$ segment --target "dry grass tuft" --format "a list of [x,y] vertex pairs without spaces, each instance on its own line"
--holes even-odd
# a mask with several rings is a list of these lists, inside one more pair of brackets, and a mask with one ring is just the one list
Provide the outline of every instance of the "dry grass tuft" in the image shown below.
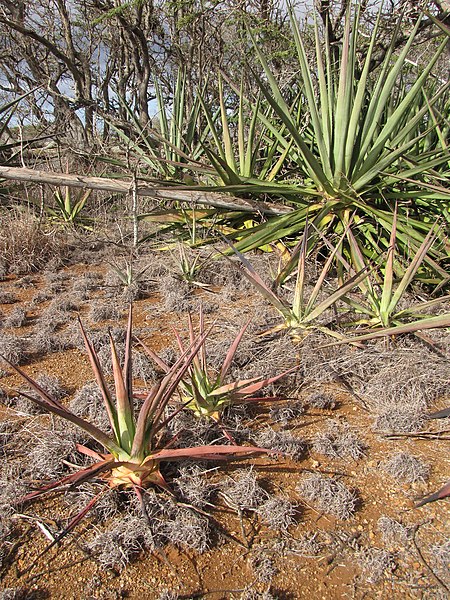
[[379,582],[383,577],[390,576],[396,567],[394,556],[388,551],[374,547],[370,547],[362,550],[359,554],[358,559],[358,563],[362,569],[362,573],[368,583],[375,584]]
[[424,482],[428,479],[430,470],[429,466],[425,464],[420,460],[412,455],[405,452],[400,452],[395,454],[381,465],[383,470],[395,479],[407,483]]
[[328,457],[338,459],[344,459],[349,458],[357,460],[363,457],[365,453],[365,445],[358,438],[356,434],[352,431],[347,423],[333,420],[327,421],[327,431],[317,434],[314,439],[312,444],[313,450]]
[[36,217],[29,213],[21,211],[2,213],[0,223],[0,254],[10,273],[21,274],[45,268],[49,260],[55,258],[61,260],[67,253],[67,240],[63,233],[58,233],[54,231],[45,231]]
[[303,478],[297,486],[297,491],[302,498],[311,503],[320,511],[324,513],[329,514],[337,518],[345,520],[350,518],[354,513],[356,509],[357,497],[354,492],[350,490],[341,482],[329,477],[324,476],[318,473],[313,473]]

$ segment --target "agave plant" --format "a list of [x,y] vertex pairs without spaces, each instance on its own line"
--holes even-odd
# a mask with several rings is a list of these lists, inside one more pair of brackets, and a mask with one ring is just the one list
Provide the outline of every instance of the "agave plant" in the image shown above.
[[[141,500],[141,489],[154,485],[164,488],[168,487],[160,470],[160,464],[164,461],[187,459],[215,460],[260,454],[267,451],[257,447],[221,445],[184,448],[173,448],[174,439],[163,442],[165,427],[175,415],[176,411],[167,417],[166,409],[181,380],[189,369],[208,332],[196,337],[193,342],[180,356],[173,366],[169,368],[161,381],[155,384],[148,393],[138,414],[135,413],[132,380],[132,311],[130,307],[126,337],[124,364],[120,366],[117,349],[110,335],[115,394],[115,399],[108,386],[97,355],[80,321],[80,326],[90,363],[99,386],[112,430],[112,435],[108,435],[93,424],[76,415],[54,398],[21,369],[3,358],[28,384],[38,397],[19,392],[24,396],[44,409],[76,425],[102,446],[106,452],[95,451],[79,444],[76,449],[95,460],[94,464],[48,484],[22,498],[20,502],[26,502],[52,490],[58,491],[68,486],[74,487],[90,479],[100,477],[110,488],[133,489]],[[70,523],[64,534],[73,528],[102,495],[102,490]]]
[[82,213],[91,194],[92,190],[87,190],[77,197],[73,196],[74,192],[67,185],[64,190],[59,189],[54,192],[55,207],[44,207],[47,214],[51,220],[64,226],[79,227],[88,230],[92,230],[92,223],[93,219],[88,217]]
[[[259,128],[264,128],[278,143],[274,161],[283,160],[285,166],[276,173],[282,173],[284,181],[270,181],[265,177],[254,179],[235,174],[233,184],[215,188],[255,196],[265,194],[288,203],[293,209],[287,214],[270,218],[265,222],[238,235],[237,249],[242,252],[302,231],[307,217],[323,232],[343,232],[352,213],[357,226],[357,238],[361,249],[372,260],[380,245],[382,253],[387,250],[393,217],[391,206],[397,201],[403,201],[397,218],[398,239],[402,248],[419,247],[429,230],[429,225],[420,211],[416,210],[416,198],[423,198],[423,203],[438,210],[447,204],[450,196],[444,185],[436,186],[430,179],[434,169],[446,164],[449,159],[448,147],[439,135],[432,137],[429,133],[446,120],[435,111],[430,117],[430,110],[445,99],[450,84],[446,82],[425,98],[423,91],[431,71],[448,44],[448,34],[425,67],[403,86],[398,84],[407,67],[407,57],[414,43],[420,23],[420,17],[402,50],[395,56],[395,42],[401,26],[398,22],[384,60],[377,72],[371,72],[372,59],[376,48],[381,13],[372,31],[362,67],[358,59],[359,10],[356,6],[353,19],[348,10],[341,48],[340,65],[334,63],[328,41],[323,45],[318,24],[314,25],[315,47],[314,61],[309,60],[305,42],[292,9],[291,20],[301,79],[295,83],[300,91],[297,103],[285,98],[255,38],[253,42],[265,76],[254,75],[265,102],[272,108],[273,114],[268,116],[254,103],[248,101],[252,113],[259,111]],[[443,257],[436,248],[429,252],[432,258]],[[221,140],[224,148],[229,137],[225,129]],[[428,145],[424,153],[421,143],[426,141]]]
[[[298,262],[294,291],[292,302],[288,302],[269,287],[255,270],[248,259],[234,247],[230,244],[240,263],[241,272],[246,278],[279,313],[283,318],[284,322],[274,328],[270,332],[288,329],[293,339],[300,341],[309,333],[314,330],[319,331],[337,339],[344,339],[343,334],[333,329],[327,324],[322,323],[325,314],[331,307],[336,307],[338,302],[345,299],[349,292],[366,278],[368,273],[368,268],[364,266],[358,273],[352,275],[334,291],[328,291],[326,281],[342,242],[343,236],[330,253],[314,286],[308,298],[307,296],[306,281],[306,261],[308,250],[309,225],[306,221],[305,229],[301,239],[292,252],[291,259],[277,278],[276,283],[285,279],[285,273],[290,271],[294,262]],[[324,299],[319,298],[325,294]]]
[[[200,308],[199,319],[199,336],[201,340],[199,352],[193,359],[186,372],[180,381],[180,394],[183,405],[194,412],[199,417],[211,418],[220,423],[223,410],[228,406],[241,403],[264,402],[277,400],[277,397],[255,397],[254,394],[297,369],[297,366],[273,377],[266,378],[262,376],[254,377],[250,379],[226,382],[237,350],[250,322],[246,323],[240,330],[229,348],[219,372],[212,373],[208,366],[206,344],[206,332],[203,313]],[[154,352],[144,344],[143,346],[149,355],[166,374],[170,371],[170,367]],[[197,338],[191,315],[188,316],[188,325],[190,342],[191,346]],[[181,356],[186,353],[186,349],[177,331],[176,336]],[[225,431],[226,436],[231,439],[229,434]]]
[[[414,333],[424,329],[450,326],[450,313],[441,314],[433,316],[424,316],[424,312],[450,299],[450,294],[427,301],[416,302],[405,308],[399,308],[420,268],[423,264],[436,235],[431,229],[406,268],[403,268],[401,262],[396,255],[397,243],[397,211],[395,209],[389,248],[383,273],[372,269],[366,278],[357,283],[362,294],[357,299],[347,296],[342,299],[358,314],[363,315],[359,321],[352,324],[365,326],[353,340],[361,341],[379,337],[404,333]],[[352,264],[358,269],[370,269],[350,228],[347,232],[352,259]],[[340,260],[351,273],[352,269],[341,255]]]

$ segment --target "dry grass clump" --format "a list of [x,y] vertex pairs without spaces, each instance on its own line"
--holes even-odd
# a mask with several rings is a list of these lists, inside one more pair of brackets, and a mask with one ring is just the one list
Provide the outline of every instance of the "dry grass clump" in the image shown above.
[[161,279],[159,283],[159,290],[163,303],[164,310],[171,312],[185,312],[190,310],[191,306],[192,291],[188,283],[170,275]]
[[63,233],[52,231],[45,231],[37,218],[30,213],[18,211],[14,212],[2,213],[0,223],[0,254],[10,273],[21,274],[45,268],[49,260],[53,258],[61,259],[67,252],[67,241]]
[[434,544],[431,548],[431,553],[435,558],[440,568],[447,571],[447,576],[450,572],[449,570],[450,564],[450,539],[447,539],[444,543],[440,544]]
[[429,478],[430,467],[414,456],[405,452],[398,452],[389,459],[381,464],[381,466],[384,471],[395,479],[407,483],[424,482]]
[[182,507],[177,507],[170,516],[165,523],[164,532],[169,542],[177,547],[193,549],[200,553],[205,552],[209,546],[210,529],[209,522],[207,518],[188,508]]
[[11,311],[5,319],[4,322],[5,327],[19,328],[23,326],[26,322],[26,310],[21,307],[16,307]]
[[354,513],[356,509],[357,497],[355,493],[347,488],[343,483],[332,478],[324,476],[318,473],[312,473],[303,478],[296,487],[298,494],[307,501],[312,503],[318,510],[322,512],[344,520],[349,519]]
[[270,409],[270,418],[276,423],[278,423],[283,426],[288,426],[293,419],[297,418],[305,413],[305,408],[303,402],[300,400],[294,400],[287,404],[279,405],[276,402]]
[[203,469],[197,465],[191,465],[189,466],[179,466],[179,476],[173,479],[173,484],[178,496],[190,504],[198,508],[203,509],[207,506],[213,506],[210,502],[212,496],[216,488],[216,486],[208,482],[203,475]]
[[100,389],[96,382],[88,382],[76,392],[73,398],[69,404],[69,409],[78,416],[84,418],[106,432],[110,431],[111,427],[105,407]]
[[364,456],[366,447],[364,443],[360,441],[357,435],[352,431],[347,423],[333,420],[327,421],[327,430],[316,435],[313,441],[312,446],[313,450],[330,458],[341,459],[350,458],[354,460],[358,460]]
[[276,453],[279,452],[295,460],[299,460],[304,456],[306,449],[306,442],[285,430],[277,431],[270,427],[267,427],[253,434],[253,440],[257,446],[272,450]]
[[279,496],[271,496],[256,509],[256,513],[265,521],[270,528],[279,531],[287,531],[289,527],[295,523],[295,516],[297,512],[295,506],[286,498]]
[[0,362],[2,362],[1,357],[5,358],[14,365],[20,365],[27,357],[27,344],[24,339],[8,334],[4,333],[0,335]]
[[254,588],[250,586],[244,590],[240,596],[240,600],[277,600],[277,596],[275,596],[268,590],[260,592],[254,589]]
[[60,432],[54,431],[48,431],[43,429],[40,433],[34,444],[29,449],[27,456],[26,467],[27,475],[35,479],[55,479],[61,476],[65,471],[64,459],[74,464],[79,458],[75,444],[79,441],[76,437],[76,433],[72,430],[66,429]]
[[154,536],[143,516],[129,515],[125,518],[122,516],[116,518],[107,530],[97,535],[88,545],[88,550],[95,555],[97,560],[104,569],[122,569],[137,555],[145,550],[154,550],[156,546]]
[[256,509],[260,506],[267,500],[268,496],[267,492],[261,487],[257,480],[256,476],[251,468],[241,472],[234,480],[230,477],[220,484],[220,488],[222,495],[231,506],[241,510],[252,510]]
[[385,550],[373,547],[362,550],[359,554],[358,559],[358,563],[362,570],[362,573],[368,583],[375,584],[379,582],[383,577],[391,575],[397,566],[395,562],[394,557],[391,553]]
[[18,300],[17,296],[10,292],[5,290],[0,290],[0,304],[13,304],[17,302]]
[[257,547],[250,557],[248,562],[254,574],[256,580],[261,583],[270,583],[277,574],[278,570],[273,560],[265,550],[261,547]]
[[31,600],[36,597],[34,593],[26,589],[26,588],[21,587],[19,588],[6,588],[0,592],[0,600]]
[[382,516],[379,518],[377,524],[379,532],[380,531],[383,542],[389,547],[397,547],[406,545],[410,536],[410,530],[400,522],[388,516]]
[[97,322],[109,320],[117,320],[121,318],[122,314],[121,310],[114,302],[108,301],[102,301],[91,304],[89,312],[89,319],[93,322]]
[[313,392],[306,397],[306,403],[311,407],[324,410],[327,409],[334,409],[336,406],[336,401],[334,397],[327,393],[321,392]]

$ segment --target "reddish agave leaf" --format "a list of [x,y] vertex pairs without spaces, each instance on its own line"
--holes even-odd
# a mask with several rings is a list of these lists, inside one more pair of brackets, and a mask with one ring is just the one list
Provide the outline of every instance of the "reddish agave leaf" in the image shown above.
[[[73,413],[60,404],[54,401],[50,402],[48,394],[45,391],[41,398],[37,398],[23,392],[18,392],[19,394],[45,409],[73,423],[85,431],[105,447],[109,451],[113,453],[120,452],[120,449],[113,440],[94,425],[78,416]],[[17,373],[25,378],[33,389],[40,394],[41,388],[17,366],[15,366],[5,359],[4,359]]]
[[450,416],[450,407],[447,408],[440,411],[435,412],[428,415],[428,418],[435,419],[445,418]]
[[[60,402],[53,398],[34,380],[30,377],[21,369],[17,366],[13,365],[10,361],[3,356],[0,355],[1,358],[11,367],[24,379],[25,379],[32,389],[34,389],[41,397],[44,402],[56,407],[62,410],[66,410]],[[29,399],[36,401],[35,398],[29,396],[23,393],[18,392],[20,395],[25,396]]]
[[[143,347],[145,351],[156,363],[166,374],[170,369],[169,365],[160,359],[160,357],[154,352],[143,342],[139,339],[138,340],[139,344]],[[133,396],[137,397],[135,392]]]
[[219,377],[219,381],[223,381],[228,373],[240,342],[251,321],[251,318],[241,329],[230,347],[228,351],[221,369]]
[[109,456],[107,455],[102,455],[95,451],[81,444],[77,443],[76,445],[76,449],[83,454],[90,457],[94,458],[99,461],[104,460]]
[[168,449],[163,449],[156,452],[146,458],[143,464],[148,461],[153,460],[164,460],[190,458],[199,457],[210,460],[215,460],[221,457],[234,456],[240,455],[245,456],[249,456],[257,454],[277,453],[275,451],[263,448],[248,446],[240,446],[219,445],[215,446],[201,446],[188,448]]
[[191,365],[193,358],[206,338],[210,331],[211,326],[203,335],[197,338],[197,342],[194,348],[191,347],[184,351],[170,370],[159,384],[154,385],[148,397],[144,402],[138,418],[131,454],[134,459],[138,454],[142,453],[144,441],[148,432],[150,436],[150,445],[155,432],[155,428],[159,426],[164,410],[170,400],[183,376]]
[[97,382],[100,388],[110,423],[118,441],[119,437],[117,428],[117,417],[116,410],[111,397],[111,394],[104,378],[99,360],[94,348],[88,338],[80,318],[79,316],[78,320],[88,357]]
[[17,500],[15,503],[19,504],[30,501],[39,496],[54,489],[68,485],[78,485],[82,482],[95,476],[102,472],[106,471],[117,464],[113,458],[95,464],[64,477],[61,479],[50,483],[43,486],[37,490],[26,495]]
[[300,365],[297,365],[276,376],[269,378],[263,380],[248,386],[236,392],[237,395],[249,395],[254,393],[258,391],[264,387],[279,380],[279,379],[296,370],[299,369]]
[[417,508],[425,505],[425,504],[449,497],[450,497],[450,481],[436,492],[424,498],[418,503],[414,506]]
[[236,382],[232,382],[228,384],[224,384],[224,385],[211,391],[210,396],[219,396],[228,393],[232,392],[236,392],[246,386],[261,379],[261,376],[260,376],[245,380],[240,380]]

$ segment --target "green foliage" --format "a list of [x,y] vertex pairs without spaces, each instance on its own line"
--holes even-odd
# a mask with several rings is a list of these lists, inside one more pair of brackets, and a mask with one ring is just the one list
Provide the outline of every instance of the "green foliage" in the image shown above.
[[[235,355],[241,340],[247,329],[249,322],[243,326],[230,346],[220,370],[213,375],[208,365],[206,346],[206,332],[202,310],[200,310],[199,323],[199,335],[203,340],[200,346],[199,353],[195,356],[180,383],[180,394],[183,404],[199,417],[205,417],[220,421],[223,410],[229,405],[247,402],[257,402],[275,400],[277,398],[255,398],[253,395],[297,368],[297,367],[271,378],[257,377],[246,380],[239,380],[226,383],[232,364]],[[143,345],[149,355],[165,373],[169,372],[170,367],[148,347]],[[191,346],[196,337],[192,319],[189,314],[188,328]],[[178,333],[176,333],[178,344],[181,355],[186,354],[186,349]]]

